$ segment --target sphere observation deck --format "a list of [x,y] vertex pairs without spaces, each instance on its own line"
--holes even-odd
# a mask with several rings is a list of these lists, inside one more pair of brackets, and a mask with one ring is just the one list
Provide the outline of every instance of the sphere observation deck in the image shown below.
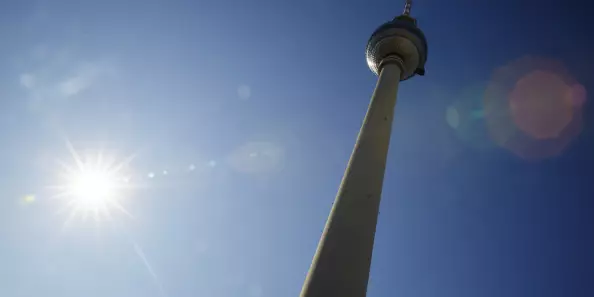
[[367,43],[366,52],[366,58],[369,67],[377,76],[384,64],[396,62],[402,67],[401,80],[405,80],[417,74],[424,75],[425,70],[424,66],[427,59],[427,41],[422,31],[417,27],[415,19],[407,15],[401,15],[382,25],[374,32]]

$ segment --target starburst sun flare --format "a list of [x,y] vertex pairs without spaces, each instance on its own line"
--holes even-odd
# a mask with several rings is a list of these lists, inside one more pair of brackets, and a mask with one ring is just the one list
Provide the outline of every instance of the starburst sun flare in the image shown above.
[[62,169],[59,175],[61,177],[60,184],[50,187],[56,190],[56,194],[52,197],[62,200],[64,204],[61,210],[70,213],[66,223],[76,216],[82,216],[85,220],[90,214],[97,222],[102,218],[111,218],[111,210],[117,210],[126,214],[130,215],[128,211],[121,205],[121,200],[126,197],[126,190],[130,189],[129,179],[126,173],[127,166],[132,159],[132,157],[118,163],[115,157],[111,156],[105,156],[101,151],[94,153],[88,153],[81,156],[68,141],[67,146],[75,163],[71,165],[63,162],[59,162]]

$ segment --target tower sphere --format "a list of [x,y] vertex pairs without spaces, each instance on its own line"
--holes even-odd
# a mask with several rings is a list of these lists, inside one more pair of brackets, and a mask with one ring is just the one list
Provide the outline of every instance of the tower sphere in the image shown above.
[[401,80],[405,80],[417,74],[424,75],[425,70],[424,66],[427,59],[427,42],[423,32],[416,26],[416,20],[406,15],[401,15],[379,27],[372,35],[367,43],[366,52],[366,58],[369,67],[377,76],[385,63],[398,62],[402,68],[402,73]]

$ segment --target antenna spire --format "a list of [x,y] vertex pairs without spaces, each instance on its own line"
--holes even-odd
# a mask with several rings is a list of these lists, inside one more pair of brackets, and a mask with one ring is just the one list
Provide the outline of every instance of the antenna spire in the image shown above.
[[406,0],[405,3],[404,12],[403,10],[403,15],[408,16],[410,15],[411,8],[412,4],[412,0]]

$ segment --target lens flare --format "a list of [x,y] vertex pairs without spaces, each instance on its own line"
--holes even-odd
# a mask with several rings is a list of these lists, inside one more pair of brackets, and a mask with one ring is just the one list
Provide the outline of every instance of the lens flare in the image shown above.
[[487,124],[492,140],[498,145],[511,151],[522,158],[537,159],[552,157],[561,154],[571,141],[580,134],[582,127],[582,106],[586,99],[586,89],[574,79],[562,63],[554,60],[532,57],[524,57],[496,70],[493,75],[485,93],[484,105]]
[[570,88],[563,80],[563,79],[554,73],[546,71],[537,70],[527,74],[519,79],[509,96],[510,106],[511,111],[514,122],[518,128],[528,135],[536,139],[548,139],[557,138],[571,121],[573,116],[573,108],[571,100]]
[[490,139],[485,122],[483,99],[487,83],[476,83],[476,84],[465,87],[455,98],[451,104],[446,110],[446,120],[448,124],[453,130],[457,138],[466,145],[474,149],[488,149],[494,146]]

